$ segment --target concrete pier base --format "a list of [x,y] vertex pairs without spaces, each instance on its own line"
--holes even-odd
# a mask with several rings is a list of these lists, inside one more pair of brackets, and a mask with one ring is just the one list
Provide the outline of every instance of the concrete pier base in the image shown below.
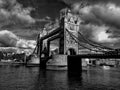
[[49,60],[46,65],[46,69],[53,70],[67,70],[67,55],[57,54],[59,55],[54,55],[53,54],[52,59]]

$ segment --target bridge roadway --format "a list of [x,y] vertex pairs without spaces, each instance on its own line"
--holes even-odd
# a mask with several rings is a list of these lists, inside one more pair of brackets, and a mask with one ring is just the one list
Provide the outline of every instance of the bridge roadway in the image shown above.
[[103,59],[108,58],[120,58],[120,55],[118,54],[81,54],[77,55],[67,55],[71,57],[86,58],[105,58]]

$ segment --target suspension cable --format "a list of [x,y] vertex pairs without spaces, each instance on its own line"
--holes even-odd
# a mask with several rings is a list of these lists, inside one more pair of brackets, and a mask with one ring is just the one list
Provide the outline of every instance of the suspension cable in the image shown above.
[[99,50],[103,50],[104,49],[100,47],[93,44],[86,39],[79,33],[82,37],[82,38],[85,42],[86,43],[90,45],[99,49]]
[[[100,44],[94,42],[88,39],[85,39],[83,34],[79,32],[77,33],[83,38],[86,43],[94,47],[99,48],[99,50],[105,49],[114,51],[114,49],[110,48]],[[73,23],[64,22],[71,25],[80,26]]]
[[[104,49],[114,50],[115,49],[109,48],[107,47],[96,43],[88,39],[85,39],[83,35],[83,33],[82,35],[79,31],[78,33],[81,37],[82,36],[83,39],[89,44],[95,47],[97,47],[101,49],[101,48]],[[96,46],[96,44],[97,44],[97,45]]]
[[[69,34],[74,39],[76,43],[78,43],[79,45],[91,51],[95,51],[95,52],[105,52],[105,51],[98,51],[98,50],[94,50],[85,46],[80,44],[80,42],[79,42],[78,38],[70,33],[68,30],[66,30]],[[76,38],[76,39],[75,38]],[[77,40],[76,39],[77,39]],[[77,41],[78,40],[78,41]]]

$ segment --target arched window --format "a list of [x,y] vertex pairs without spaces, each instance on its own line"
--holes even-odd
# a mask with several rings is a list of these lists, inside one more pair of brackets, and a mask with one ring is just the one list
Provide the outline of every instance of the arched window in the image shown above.
[[67,51],[67,55],[76,55],[76,53],[75,49],[71,48],[70,47]]

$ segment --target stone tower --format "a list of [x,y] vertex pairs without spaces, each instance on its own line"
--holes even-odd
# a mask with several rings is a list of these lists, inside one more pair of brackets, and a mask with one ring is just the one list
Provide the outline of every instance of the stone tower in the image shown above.
[[78,33],[79,29],[80,25],[79,27],[81,20],[80,22],[80,18],[76,15],[72,14],[70,10],[69,9],[66,13],[66,15],[64,17],[64,54],[70,55],[74,55],[78,54],[79,51],[78,46],[78,42],[77,44],[78,40]]

